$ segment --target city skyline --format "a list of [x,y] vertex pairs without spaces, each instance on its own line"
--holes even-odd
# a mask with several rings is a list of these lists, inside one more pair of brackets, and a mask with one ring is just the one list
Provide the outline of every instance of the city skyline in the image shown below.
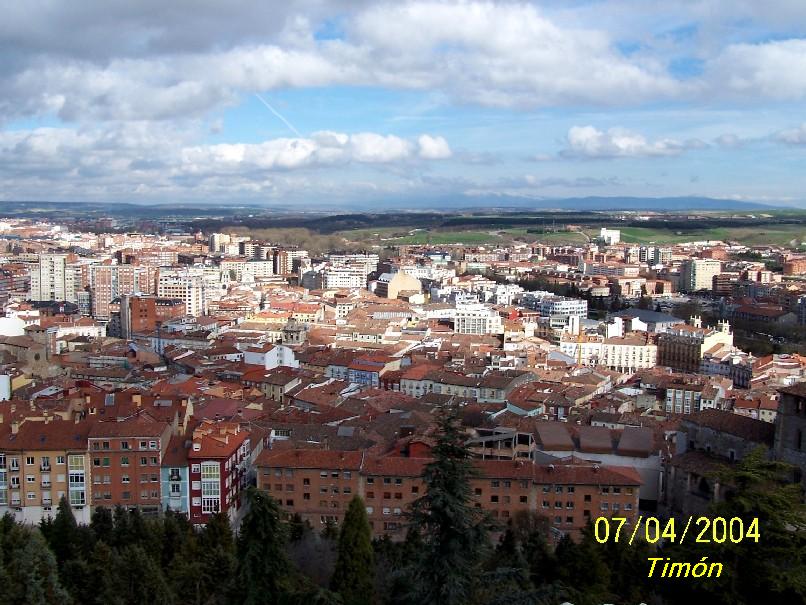
[[800,206],[805,202],[799,187],[806,151],[806,118],[801,110],[806,90],[806,6],[797,2],[671,2],[659,7],[626,0],[613,2],[482,3],[478,2],[337,3],[310,2],[223,7],[178,3],[157,12],[150,4],[19,5],[9,9],[0,30],[0,181],[3,199],[154,202],[313,203],[319,206],[406,199],[498,200],[506,201],[587,196],[700,196]]

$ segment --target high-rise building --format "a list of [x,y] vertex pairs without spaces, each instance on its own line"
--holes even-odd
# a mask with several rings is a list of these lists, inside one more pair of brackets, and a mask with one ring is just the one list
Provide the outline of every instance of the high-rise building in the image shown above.
[[152,294],[154,290],[154,279],[156,272],[156,268],[147,266],[129,265],[95,265],[90,267],[90,279],[92,295],[92,315],[98,319],[108,319],[110,316],[109,303],[120,296],[137,293]]
[[713,259],[690,259],[683,262],[681,269],[680,289],[689,292],[694,292],[702,290],[711,290],[713,283],[713,278],[721,272],[721,261]]
[[39,264],[31,268],[31,300],[38,301],[62,301],[75,302],[75,269],[67,263],[68,255],[64,254],[39,254]]
[[162,298],[182,300],[185,304],[185,312],[190,315],[199,316],[204,315],[204,293],[205,285],[203,273],[199,271],[194,271],[190,268],[180,269],[160,268],[157,284],[157,297]]

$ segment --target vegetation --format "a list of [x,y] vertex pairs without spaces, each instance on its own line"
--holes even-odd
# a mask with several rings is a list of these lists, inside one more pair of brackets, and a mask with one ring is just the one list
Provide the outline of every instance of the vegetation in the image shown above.
[[[236,541],[226,515],[214,515],[203,529],[193,528],[182,515],[168,512],[157,518],[145,518],[136,511],[95,509],[90,526],[77,525],[66,502],[61,502],[56,517],[34,528],[16,523],[9,514],[0,519],[0,605],[45,604],[182,605],[397,605],[403,603],[490,605],[557,605],[566,602],[582,605],[652,603],[658,605],[788,603],[806,603],[806,517],[799,484],[793,482],[792,467],[767,459],[759,449],[714,477],[726,490],[726,498],[713,506],[708,515],[743,519],[746,528],[758,518],[758,541],[747,538],[739,542],[628,544],[626,540],[598,543],[591,525],[577,542],[566,536],[555,543],[549,542],[548,519],[532,513],[517,513],[505,527],[495,526],[476,504],[469,486],[474,469],[462,439],[456,412],[449,409],[440,420],[441,432],[424,477],[427,490],[411,511],[409,533],[403,543],[382,539],[370,543],[370,528],[362,500],[354,497],[336,539],[320,535],[299,519],[286,519],[270,495],[250,489],[248,510]],[[697,562],[703,557],[725,565],[721,577],[662,579],[647,577],[648,557],[669,557],[672,561]],[[335,566],[320,558],[316,563],[328,570],[327,578],[294,566],[290,552],[306,539],[317,545],[313,553],[336,548]],[[490,542],[491,529],[501,536],[495,545]]]

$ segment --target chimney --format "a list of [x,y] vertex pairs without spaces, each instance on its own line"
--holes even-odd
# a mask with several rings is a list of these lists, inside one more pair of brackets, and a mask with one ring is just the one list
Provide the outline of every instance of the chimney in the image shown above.
[[11,433],[15,435],[18,433],[19,429],[19,422],[14,420],[11,424]]
[[136,393],[132,394],[132,403],[136,404],[138,408],[139,407],[140,407],[142,403],[142,395],[139,393]]

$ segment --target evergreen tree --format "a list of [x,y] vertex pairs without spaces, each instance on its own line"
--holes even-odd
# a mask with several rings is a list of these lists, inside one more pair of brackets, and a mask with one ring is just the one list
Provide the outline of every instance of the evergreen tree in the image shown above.
[[1,590],[4,594],[8,603],[32,605],[57,605],[70,603],[70,596],[60,583],[56,559],[38,529],[32,529],[17,527],[16,543],[6,562],[5,569],[6,581]]
[[47,536],[51,549],[55,555],[58,563],[62,565],[69,559],[77,555],[78,537],[77,523],[71,507],[67,501],[66,497],[62,496],[59,502],[57,513],[49,530]]
[[202,579],[202,590],[206,597],[206,603],[223,603],[231,587],[232,579],[236,571],[235,541],[229,520],[225,513],[220,512],[211,516],[200,536],[199,541],[202,553],[200,558]]
[[99,506],[93,511],[90,526],[98,540],[101,540],[110,545],[113,544],[114,536],[114,522],[112,513],[108,508]]
[[464,436],[460,430],[455,407],[450,407],[440,416],[438,441],[432,451],[433,461],[424,468],[423,479],[426,488],[424,495],[413,503],[410,517],[412,528],[422,534],[423,546],[407,570],[408,590],[406,596],[407,602],[427,605],[463,605],[472,601],[479,584],[481,570],[490,546],[488,531],[490,524],[486,515],[474,505],[470,482],[476,474]]
[[371,529],[363,500],[359,496],[355,496],[350,503],[340,530],[338,542],[338,556],[331,583],[331,589],[341,594],[345,605],[370,605],[372,601],[374,578],[374,554],[371,539]]
[[284,549],[286,542],[286,529],[280,519],[280,510],[276,501],[267,494],[252,487],[247,492],[250,509],[243,520],[237,542],[237,576],[239,597],[236,602],[243,605],[273,605],[285,602],[288,595],[288,581],[291,568]]
[[114,594],[123,597],[123,602],[127,605],[169,605],[173,602],[172,595],[161,568],[142,546],[137,544],[132,544],[122,548],[119,552],[119,556],[113,558],[116,564],[113,571]]

